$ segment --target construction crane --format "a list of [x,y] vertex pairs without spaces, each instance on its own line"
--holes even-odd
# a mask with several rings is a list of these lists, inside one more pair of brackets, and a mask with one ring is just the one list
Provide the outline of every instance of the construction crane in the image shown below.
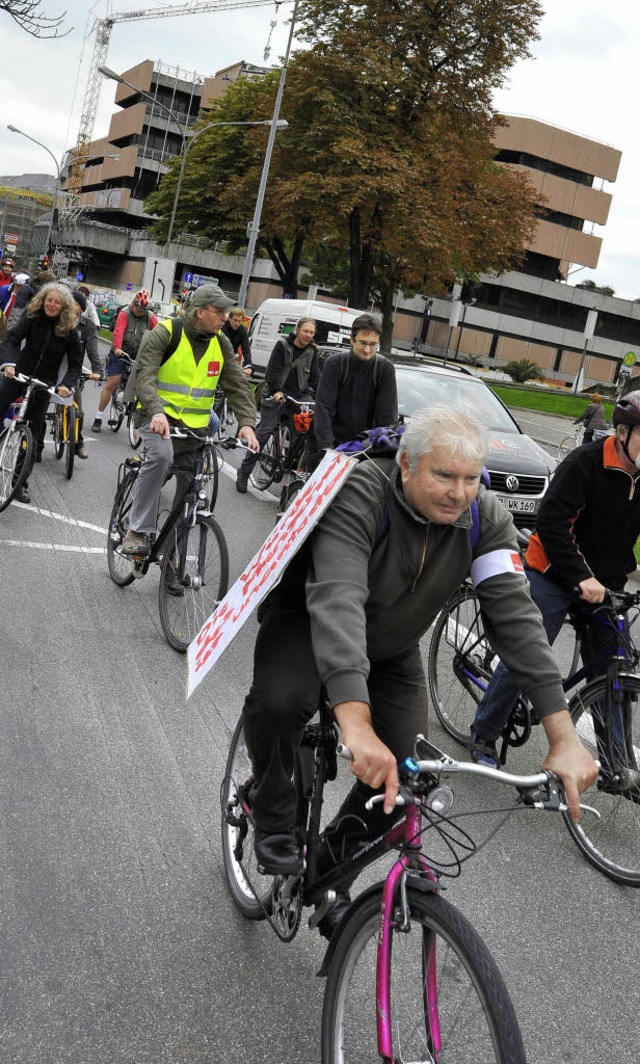
[[97,19],[95,23],[95,41],[81,118],[77,143],[73,153],[73,159],[67,189],[72,194],[79,194],[82,186],[82,175],[88,156],[89,144],[93,137],[101,80],[99,67],[105,63],[112,28],[116,23],[156,19],[218,11],[249,8],[271,5],[275,0],[191,0],[187,4],[161,6],[149,9],[120,13],[114,13],[103,19]]

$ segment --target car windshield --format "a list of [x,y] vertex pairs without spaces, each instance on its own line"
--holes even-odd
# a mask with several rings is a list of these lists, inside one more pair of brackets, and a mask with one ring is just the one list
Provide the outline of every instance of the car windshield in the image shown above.
[[491,430],[507,433],[521,433],[518,425],[483,381],[463,374],[451,376],[424,368],[401,366],[396,364],[399,413],[410,417],[418,409],[434,405],[457,406],[466,406],[481,423]]

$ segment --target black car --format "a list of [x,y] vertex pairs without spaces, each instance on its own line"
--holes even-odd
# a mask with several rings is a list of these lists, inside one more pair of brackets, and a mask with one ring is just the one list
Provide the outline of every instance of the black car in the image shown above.
[[462,367],[448,367],[420,358],[395,363],[400,415],[407,419],[418,409],[431,405],[462,405],[488,429],[488,450],[486,464],[492,489],[511,513],[518,528],[533,527],[542,497],[546,491],[557,463],[540,445],[523,433],[507,408],[481,379]]

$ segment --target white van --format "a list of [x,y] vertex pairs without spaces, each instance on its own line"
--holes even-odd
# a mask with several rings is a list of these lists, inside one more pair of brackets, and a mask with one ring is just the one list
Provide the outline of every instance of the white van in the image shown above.
[[272,350],[277,340],[293,333],[297,321],[303,317],[313,318],[316,322],[315,342],[319,345],[349,346],[349,341],[351,324],[363,311],[320,301],[308,300],[268,299],[262,303],[251,320],[249,331],[253,363],[258,369],[265,369]]

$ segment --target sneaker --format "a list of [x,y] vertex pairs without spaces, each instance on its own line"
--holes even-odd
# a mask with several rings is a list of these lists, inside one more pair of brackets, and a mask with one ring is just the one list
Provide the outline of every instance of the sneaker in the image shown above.
[[96,417],[93,421],[91,431],[94,433],[100,433],[102,429],[102,419]]
[[121,546],[121,553],[128,555],[140,555],[147,556],[150,552],[150,545],[149,536],[144,533],[140,533],[129,529],[125,536]]
[[494,768],[499,768],[499,758],[495,742],[496,741],[483,739],[474,731],[472,725],[471,730],[470,748],[472,760],[476,763]]
[[248,475],[240,469],[239,469],[237,473],[236,484],[236,490],[240,493],[247,493]]
[[336,898],[317,925],[318,930],[325,939],[330,940],[351,905],[351,895],[347,892],[336,892]]
[[78,458],[83,459],[88,459],[88,453],[84,447],[84,445],[78,442],[75,446],[75,454]]

